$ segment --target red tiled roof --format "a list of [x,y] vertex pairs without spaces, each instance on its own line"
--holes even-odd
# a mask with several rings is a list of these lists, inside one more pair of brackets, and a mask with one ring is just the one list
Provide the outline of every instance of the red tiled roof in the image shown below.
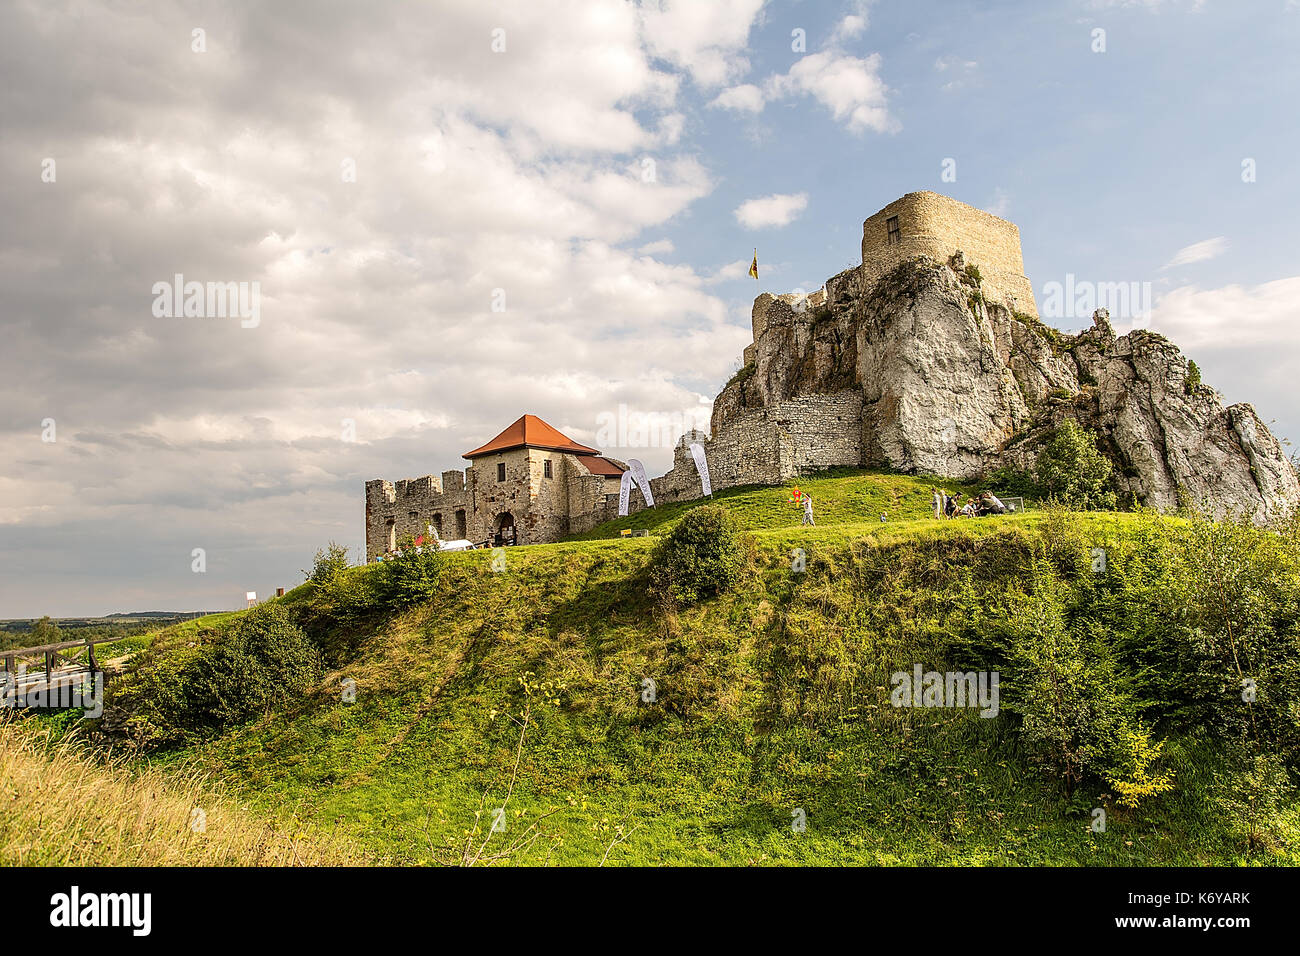
[[470,459],[492,453],[526,447],[531,447],[580,455],[599,455],[598,450],[576,443],[536,416],[526,414],[508,427],[486,444],[463,454],[463,458]]
[[598,455],[592,456],[583,455],[577,458],[592,474],[608,477],[620,477],[625,470],[608,459]]

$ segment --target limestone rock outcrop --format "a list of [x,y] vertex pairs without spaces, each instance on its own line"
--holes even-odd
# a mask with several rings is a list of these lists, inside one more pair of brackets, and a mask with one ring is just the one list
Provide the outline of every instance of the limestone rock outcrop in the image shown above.
[[[1166,509],[1184,502],[1219,516],[1243,513],[1260,522],[1290,514],[1300,502],[1300,484],[1280,445],[1248,403],[1225,408],[1214,389],[1188,381],[1188,363],[1176,347],[1158,334],[1142,330],[1116,337],[1104,309],[1094,315],[1094,328],[1075,336],[1062,333],[996,299],[986,299],[978,269],[958,254],[943,262],[925,256],[905,262],[866,287],[853,269],[829,281],[824,292],[809,297],[761,295],[753,308],[754,344],[746,350],[746,365],[715,400],[712,445],[767,422],[778,446],[783,436],[792,451],[786,464],[771,473],[775,482],[807,467],[798,453],[811,426],[799,410],[818,414],[817,398],[862,402],[858,420],[840,422],[842,440],[822,466],[848,463],[968,479],[1000,466],[1029,467],[1042,440],[1067,417],[1095,430],[1114,465],[1118,487],[1142,503]],[[725,464],[714,486],[727,485]]]

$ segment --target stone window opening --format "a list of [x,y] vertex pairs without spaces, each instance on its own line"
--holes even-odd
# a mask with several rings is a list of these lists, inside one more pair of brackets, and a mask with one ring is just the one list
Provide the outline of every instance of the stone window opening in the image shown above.
[[901,242],[901,232],[899,224],[899,220],[897,216],[893,216],[886,219],[887,231],[887,244],[897,244]]
[[391,552],[396,550],[396,528],[395,519],[391,517],[386,519],[388,546],[387,551]]
[[431,526],[435,534],[440,538],[442,537],[443,527],[442,517],[440,513],[435,513],[432,517],[431,522]]
[[504,462],[497,463],[497,482],[504,482],[506,479],[506,467]]
[[543,461],[543,477],[549,479],[553,477],[552,468],[552,461],[548,459]]
[[462,540],[467,537],[466,512],[463,508],[455,512],[455,516],[456,532],[457,538]]

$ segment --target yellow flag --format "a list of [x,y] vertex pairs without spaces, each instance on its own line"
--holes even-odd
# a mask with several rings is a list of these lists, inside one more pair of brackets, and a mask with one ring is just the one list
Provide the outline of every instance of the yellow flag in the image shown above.
[[757,262],[756,249],[755,250],[753,260],[748,274],[757,280],[759,278],[758,273],[758,266]]

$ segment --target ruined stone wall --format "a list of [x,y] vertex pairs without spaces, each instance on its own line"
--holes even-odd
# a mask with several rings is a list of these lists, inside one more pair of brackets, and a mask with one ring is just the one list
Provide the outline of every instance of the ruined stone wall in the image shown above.
[[685,435],[675,448],[673,469],[649,482],[657,503],[696,499],[702,495],[700,479],[688,447],[691,441],[699,441],[704,447],[713,491],[749,484],[778,484],[802,474],[837,466],[858,467],[863,463],[861,439],[862,393],[858,390],[846,390],[831,394],[805,396],[764,407],[742,410],[725,424],[711,441],[698,432]]
[[[940,194],[923,191],[907,194],[865,220],[863,229],[861,274],[865,285],[870,286],[904,261],[924,255],[945,262],[955,251],[962,251],[967,262],[979,267],[982,278],[982,290],[986,297],[1004,301],[1013,309],[1034,317],[1038,315],[1031,284],[1025,275],[1018,227],[1013,223]],[[900,232],[899,241],[891,243],[888,237],[888,219],[897,216]]]
[[574,456],[567,456],[565,476],[569,533],[580,533],[611,517],[616,517],[620,479],[591,474]]
[[[396,482],[380,480],[366,482],[366,561],[386,553],[408,536],[415,537],[432,524],[444,540],[463,538],[480,543],[495,537],[502,514],[508,513],[514,518],[517,544],[534,544],[558,540],[566,534],[587,529],[617,514],[619,479],[590,473],[577,456],[527,447],[478,457],[464,473],[455,471]],[[497,481],[498,463],[506,466],[505,481]],[[545,475],[545,462],[551,461],[551,478]]]
[[401,481],[374,480],[366,482],[366,560],[370,561],[386,552],[407,536],[416,537],[432,524],[442,537],[449,540],[464,536],[472,516],[474,495],[468,472],[446,471],[440,476],[431,475]]

